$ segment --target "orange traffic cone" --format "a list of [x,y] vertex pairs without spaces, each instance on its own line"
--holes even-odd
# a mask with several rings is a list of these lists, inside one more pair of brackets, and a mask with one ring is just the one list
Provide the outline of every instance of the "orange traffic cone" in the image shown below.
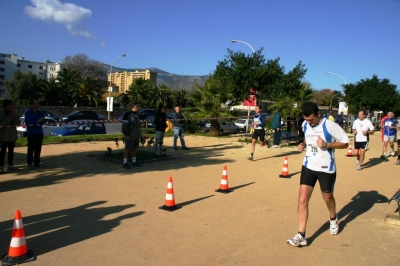
[[351,143],[350,142],[348,146],[347,155],[345,156],[352,157],[353,155],[353,148]]
[[283,166],[281,175],[278,176],[281,178],[290,178],[289,174],[288,165],[288,158],[286,155],[285,158]]
[[12,231],[12,237],[9,249],[8,255],[4,256],[2,260],[2,265],[14,265],[35,260],[35,256],[32,250],[28,250],[25,237],[24,229],[23,227],[22,218],[20,210],[16,210],[14,217],[14,223]]
[[170,176],[168,180],[167,188],[166,193],[165,202],[163,206],[159,207],[159,209],[170,211],[173,211],[178,209],[182,207],[175,205],[174,193],[172,177]]
[[214,190],[217,192],[226,193],[232,192],[233,191],[229,189],[228,182],[227,167],[224,165],[222,173],[221,184],[220,182],[220,187],[218,190]]

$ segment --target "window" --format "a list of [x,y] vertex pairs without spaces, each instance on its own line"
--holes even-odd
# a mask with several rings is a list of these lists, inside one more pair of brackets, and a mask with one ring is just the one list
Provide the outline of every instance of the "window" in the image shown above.
[[0,79],[4,79],[3,80],[5,79],[5,75],[0,75]]
[[39,69],[43,69],[43,66],[39,66]]
[[17,67],[21,67],[21,64],[19,63],[18,62]]
[[32,68],[32,65],[28,65],[28,68]]
[[5,71],[5,68],[0,68],[0,71]]
[[1,60],[0,59],[0,64],[3,64],[4,66],[5,62],[6,61]]
[[4,86],[4,83],[2,82],[0,82],[0,86]]

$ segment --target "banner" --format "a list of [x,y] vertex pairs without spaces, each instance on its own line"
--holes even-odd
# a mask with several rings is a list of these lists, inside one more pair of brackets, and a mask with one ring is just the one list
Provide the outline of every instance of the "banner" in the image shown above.
[[112,112],[113,110],[113,97],[107,97],[107,111]]
[[255,94],[255,90],[252,88],[250,88],[250,92],[249,99],[244,99],[243,104],[243,106],[253,106],[253,107],[257,105]]
[[346,102],[339,102],[338,114],[343,113],[343,115],[347,115],[348,113],[348,107]]

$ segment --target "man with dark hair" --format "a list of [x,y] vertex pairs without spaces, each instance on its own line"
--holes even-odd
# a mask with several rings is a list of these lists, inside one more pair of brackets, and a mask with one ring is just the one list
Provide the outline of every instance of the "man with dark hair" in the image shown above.
[[166,118],[166,113],[164,105],[160,104],[157,110],[154,121],[156,134],[155,147],[155,151],[156,155],[165,155],[165,152],[164,152],[162,147],[164,138],[165,131],[167,127]]
[[20,121],[17,115],[13,109],[13,101],[9,100],[4,100],[2,104],[3,108],[0,112],[0,139],[1,143],[0,160],[0,174],[4,173],[4,165],[5,155],[8,148],[8,170],[19,171],[13,164],[15,143],[17,139],[17,133],[16,126],[20,124]]
[[132,166],[140,167],[142,165],[137,162],[136,156],[137,154],[137,149],[139,146],[139,142],[141,135],[140,121],[138,113],[140,109],[140,105],[138,103],[134,103],[130,111],[126,112],[123,117],[122,122],[122,131],[125,137],[125,147],[123,155],[123,167],[127,169],[131,169],[127,161],[128,155],[131,154],[132,160]]
[[[264,129],[266,124],[265,119],[261,112],[262,109],[260,105],[257,105],[255,108],[256,114],[254,115],[254,119],[252,123],[252,126],[254,130],[252,137],[251,149],[251,153],[249,157],[248,158],[249,160],[253,160],[253,156],[255,149],[256,142],[259,137],[260,141],[260,147],[264,146],[265,134],[265,129]],[[269,142],[268,144],[267,142],[268,146],[269,148]]]
[[349,140],[342,128],[332,121],[328,119],[320,117],[318,106],[312,102],[306,102],[302,107],[302,112],[305,120],[302,125],[306,140],[298,145],[298,151],[306,150],[300,177],[300,186],[298,202],[298,233],[292,238],[287,240],[287,243],[294,246],[303,246],[307,245],[307,240],[305,235],[308,216],[308,204],[316,183],[318,180],[323,198],[328,208],[330,216],[330,233],[335,236],[339,231],[338,218],[336,212],[336,205],[333,193],[336,177],[336,168],[334,154],[335,149],[343,149],[347,148]]
[[368,138],[369,134],[373,134],[375,130],[373,125],[370,120],[366,119],[365,120],[366,115],[364,110],[360,110],[358,114],[358,119],[354,121],[352,129],[353,129],[353,134],[355,135],[354,140],[354,155],[357,159],[356,158],[357,170],[361,172],[363,162],[365,157],[365,151],[367,147],[368,143]]
[[173,121],[174,133],[173,146],[174,150],[177,150],[177,140],[179,136],[179,138],[181,143],[182,149],[190,150],[186,146],[184,138],[184,129],[183,131],[185,119],[184,118],[180,111],[180,106],[176,105],[175,108],[175,112],[173,115]]
[[[34,166],[37,167],[42,168],[44,167],[40,162],[41,149],[44,136],[42,126],[45,116],[43,112],[39,109],[39,101],[34,99],[30,100],[31,108],[26,111],[24,117],[25,115],[25,122],[27,130],[28,149],[27,152],[27,161],[28,169],[32,170]],[[34,165],[33,167],[32,162]]]

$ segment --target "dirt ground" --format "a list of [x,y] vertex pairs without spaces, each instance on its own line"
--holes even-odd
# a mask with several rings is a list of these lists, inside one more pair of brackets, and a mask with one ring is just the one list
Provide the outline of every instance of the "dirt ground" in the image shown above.
[[[107,147],[118,149],[113,142],[66,144],[43,146],[42,162],[47,168],[28,171],[25,164],[26,147],[16,149],[15,165],[22,168],[20,172],[9,172],[0,176],[0,255],[7,254],[10,242],[15,210],[21,209],[28,248],[34,250],[37,260],[26,265],[258,265],[400,265],[400,226],[384,224],[385,215],[393,214],[397,207],[395,201],[388,205],[388,200],[400,187],[400,166],[394,165],[397,158],[391,157],[387,162],[380,160],[381,144],[379,135],[373,135],[366,157],[365,167],[361,172],[356,170],[355,158],[347,157],[347,150],[336,150],[338,172],[335,193],[340,221],[340,233],[334,237],[328,233],[328,212],[318,187],[311,200],[307,235],[309,246],[298,248],[285,244],[297,231],[297,202],[301,165],[304,155],[292,147],[276,149],[256,146],[254,161],[247,161],[250,145],[238,142],[236,138],[213,138],[187,135],[186,142],[190,150],[175,151],[171,148],[172,138],[165,138],[167,153],[180,158],[146,164],[139,168],[123,169],[122,165],[90,156],[104,153]],[[164,204],[168,176],[173,177],[176,204],[183,207],[173,213],[158,209]],[[227,166],[229,185],[233,192],[225,195],[214,191],[219,188],[224,164]],[[285,156],[288,156],[290,178],[280,178]]]

